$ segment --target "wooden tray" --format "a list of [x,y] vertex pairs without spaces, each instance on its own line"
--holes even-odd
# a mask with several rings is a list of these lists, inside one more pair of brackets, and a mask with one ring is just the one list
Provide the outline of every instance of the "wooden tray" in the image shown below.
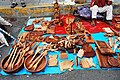
[[103,68],[111,68],[113,66],[109,65],[108,60],[108,55],[105,55],[101,54],[99,50],[97,49],[96,48],[96,53],[100,67]]
[[102,41],[96,41],[96,44],[102,55],[103,54],[116,54],[106,42]]

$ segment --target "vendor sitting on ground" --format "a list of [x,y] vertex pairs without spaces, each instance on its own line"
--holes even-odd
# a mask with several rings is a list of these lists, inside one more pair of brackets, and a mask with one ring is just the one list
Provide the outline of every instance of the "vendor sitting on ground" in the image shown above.
[[91,24],[92,26],[96,26],[96,17],[98,12],[101,13],[106,12],[106,23],[107,23],[112,26],[113,26],[112,21],[113,16],[112,11],[113,9],[112,4],[112,0],[92,0],[92,1],[90,5],[90,9],[92,12],[92,20]]

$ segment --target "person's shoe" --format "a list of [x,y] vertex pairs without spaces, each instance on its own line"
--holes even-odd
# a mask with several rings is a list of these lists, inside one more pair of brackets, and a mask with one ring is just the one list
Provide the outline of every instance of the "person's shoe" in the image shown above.
[[23,7],[27,7],[26,6],[25,2],[21,2],[21,6]]
[[108,20],[105,22],[111,26],[115,26],[114,25],[111,20]]
[[14,1],[11,5],[11,8],[13,8],[17,6],[18,4],[15,2]]
[[91,23],[91,26],[96,26],[96,20],[94,18]]

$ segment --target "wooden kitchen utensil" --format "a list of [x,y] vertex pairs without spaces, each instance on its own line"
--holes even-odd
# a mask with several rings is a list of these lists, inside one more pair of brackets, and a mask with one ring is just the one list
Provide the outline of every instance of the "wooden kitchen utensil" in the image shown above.
[[[37,64],[38,66],[38,61],[39,63],[43,57],[43,56],[47,55],[47,50],[45,50],[45,51],[41,53],[41,55],[36,58],[29,66],[28,69],[31,69],[33,67],[33,69],[36,69]],[[37,63],[34,68],[33,65],[34,67],[34,65],[37,61]]]
[[16,48],[13,54],[11,61],[8,66],[7,69],[11,70],[12,68],[12,64],[16,54],[18,48]]
[[[46,56],[43,57],[38,66],[36,70],[28,69],[29,65],[30,65],[29,62],[32,58],[32,55],[30,55],[26,57],[24,64],[25,69],[30,72],[35,73],[33,72],[38,72],[43,71],[47,64],[47,60]],[[34,58],[38,58],[36,57],[39,56],[39,54],[36,54],[38,55]]]
[[14,65],[17,60],[17,59],[19,56],[22,50],[20,49],[17,54],[12,64],[12,70],[14,66]]
[[14,52],[16,48],[16,46],[15,46],[10,54],[9,58],[8,59],[5,63],[3,67],[5,70],[7,68],[11,59]]
[[43,58],[43,57],[47,55],[48,51],[46,49],[38,60],[36,64],[34,64],[34,67],[33,65],[32,70],[36,70],[38,66],[38,65]]
[[38,52],[39,54],[39,52],[42,48],[39,46],[38,46],[35,53],[29,63],[31,63],[34,59],[36,56]]

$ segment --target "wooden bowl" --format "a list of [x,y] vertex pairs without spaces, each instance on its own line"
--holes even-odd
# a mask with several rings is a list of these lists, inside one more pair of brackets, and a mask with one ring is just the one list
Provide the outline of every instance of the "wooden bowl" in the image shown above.
[[[26,57],[24,64],[25,69],[30,72],[35,73],[33,72],[38,72],[43,71],[47,64],[47,60],[46,56],[44,56],[38,65],[37,69],[35,70],[31,69],[33,68],[29,69],[28,70],[29,62],[32,58],[33,55],[30,55]],[[35,59],[37,58],[36,56]],[[38,54],[37,56],[39,56]]]
[[20,66],[14,66],[13,69],[9,70],[10,69],[6,69],[3,67],[5,63],[8,59],[10,55],[7,55],[6,57],[2,59],[1,64],[1,66],[2,70],[6,72],[7,73],[12,73],[20,71],[23,67],[24,59],[25,58],[22,59],[19,65]]

